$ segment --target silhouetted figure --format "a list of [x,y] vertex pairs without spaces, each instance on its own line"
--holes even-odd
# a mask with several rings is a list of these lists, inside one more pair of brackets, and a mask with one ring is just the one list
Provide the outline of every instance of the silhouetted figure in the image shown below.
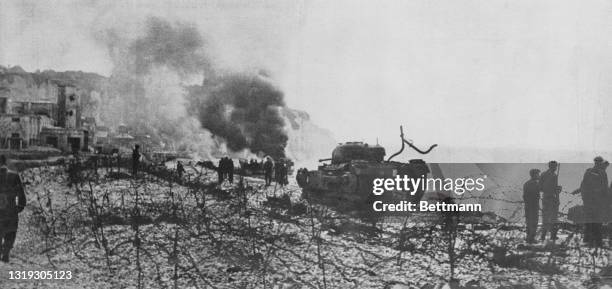
[[180,180],[181,180],[183,175],[185,171],[184,167],[181,161],[179,161],[177,162],[177,166],[176,168],[179,179]]
[[584,235],[584,242],[591,246],[602,246],[602,235],[601,231],[603,218],[607,208],[607,198],[608,180],[606,170],[609,163],[599,156],[594,159],[594,167],[586,170],[580,188],[581,195],[583,200],[585,224]]
[[79,158],[78,155],[74,155],[74,157],[73,157],[68,165],[68,187],[71,187],[80,183],[80,176],[82,168],[81,167],[81,163]]
[[232,159],[227,157],[226,158],[226,172],[228,177],[228,181],[231,183],[229,184],[233,183],[234,169],[234,164]]
[[308,181],[308,170],[305,168],[301,168],[297,170],[296,178],[298,185],[302,188],[306,186]]
[[26,205],[26,199],[23,186],[19,175],[15,172],[8,170],[5,156],[1,155],[0,158],[0,243],[0,260],[7,263],[9,260],[10,251],[13,247],[18,226],[18,213],[22,212]]
[[135,177],[136,177],[138,172],[141,155],[139,150],[141,146],[137,145],[136,144],[132,152],[132,176]]
[[219,161],[217,169],[218,175],[218,183],[221,184],[223,183],[225,176],[226,170],[226,166],[225,157],[224,157],[219,160]]
[[[117,172],[120,172],[121,170],[121,157],[119,153],[114,153],[113,156],[114,157],[116,158]],[[112,159],[111,162],[113,161]]]
[[525,205],[526,234],[526,239],[527,243],[535,243],[536,232],[539,218],[540,200],[540,188],[541,190],[539,179],[540,175],[540,171],[537,169],[531,169],[529,173],[531,178],[524,184],[523,189],[523,198]]
[[267,186],[271,185],[272,179],[272,175],[274,167],[274,165],[271,159],[271,158],[268,157],[264,163],[263,166],[265,176],[265,180],[266,186]]
[[557,240],[557,228],[559,205],[559,195],[561,188],[558,184],[558,176],[556,172],[558,165],[557,161],[550,161],[548,165],[549,169],[540,175],[540,183],[542,194],[542,220],[543,226],[541,238],[542,242],[546,239],[546,235],[550,232],[551,240]]
[[275,167],[275,173],[276,181],[280,186],[284,186],[288,183],[287,178],[287,166],[285,162],[283,161],[279,161]]

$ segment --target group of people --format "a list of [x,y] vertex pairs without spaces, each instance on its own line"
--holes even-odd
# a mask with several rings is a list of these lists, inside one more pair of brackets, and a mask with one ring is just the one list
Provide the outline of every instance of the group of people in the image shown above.
[[219,160],[218,168],[217,166],[218,180],[219,184],[223,183],[226,178],[227,178],[230,183],[233,183],[234,169],[234,165],[233,160],[228,157],[224,157]]
[[[525,206],[526,232],[526,243],[536,243],[536,234],[539,218],[541,201],[542,228],[539,240],[544,242],[549,233],[551,240],[557,240],[559,205],[559,195],[562,189],[558,182],[558,174],[559,164],[555,161],[549,161],[547,170],[541,174],[539,169],[530,169],[530,179],[523,185],[523,198]],[[612,198],[612,187],[609,187],[606,169],[610,163],[599,156],[594,159],[594,166],[586,170],[579,188],[572,192],[572,194],[581,194],[583,205],[584,241],[588,246],[602,246],[602,224],[609,222],[608,212],[610,211]]]
[[[8,262],[10,250],[12,249],[16,236],[18,221],[18,213],[24,210],[26,203],[25,191],[18,173],[8,170],[6,158],[0,154],[0,261]],[[265,175],[266,185],[270,185],[273,180],[273,176],[278,184],[282,186],[288,184],[288,173],[289,165],[283,161],[279,161],[275,164],[269,156],[263,163],[263,168]],[[231,183],[233,182],[234,172],[234,162],[228,157],[223,157],[219,162],[217,169],[220,184],[226,179]],[[139,145],[134,145],[132,152],[132,177],[137,177],[140,170],[143,169],[142,164],[142,155]],[[77,166],[80,162],[78,157],[75,157],[72,163],[73,169],[69,171],[72,180],[78,178],[75,172],[78,172]],[[185,172],[184,164],[181,161],[177,161],[176,170],[180,180]]]
[[288,175],[289,165],[282,160],[274,163],[270,157],[267,157],[263,165],[265,182],[266,186],[270,186],[273,180],[273,175],[277,185],[284,186],[288,184]]

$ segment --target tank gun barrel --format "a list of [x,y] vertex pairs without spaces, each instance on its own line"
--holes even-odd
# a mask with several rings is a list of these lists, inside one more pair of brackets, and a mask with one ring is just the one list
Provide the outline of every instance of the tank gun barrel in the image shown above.
[[429,149],[425,150],[420,149],[414,145],[411,141],[406,140],[404,137],[403,126],[400,126],[400,135],[402,142],[402,146],[400,150],[388,158],[387,161],[389,161],[396,156],[402,153],[405,148],[406,143],[407,144],[413,149],[421,154],[427,154],[432,151],[436,146],[437,148],[437,144],[434,144],[429,147]]
[[318,160],[319,162],[330,161],[333,159],[331,158],[326,158],[324,159],[320,159]]

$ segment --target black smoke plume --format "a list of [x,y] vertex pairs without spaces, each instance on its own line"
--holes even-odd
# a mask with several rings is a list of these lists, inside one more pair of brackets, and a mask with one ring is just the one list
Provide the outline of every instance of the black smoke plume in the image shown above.
[[[160,18],[147,18],[144,34],[135,37],[125,37],[114,30],[106,30],[98,36],[107,46],[115,64],[110,80],[109,96],[101,110],[106,112],[100,117],[113,125],[120,123],[127,124],[136,133],[150,135],[153,142],[168,145],[176,149],[202,146],[206,139],[194,139],[194,135],[202,135],[194,123],[198,122],[201,127],[213,134],[215,138],[224,141],[228,149],[238,152],[247,149],[254,153],[268,154],[274,157],[283,157],[288,138],[284,130],[284,122],[278,111],[284,106],[283,93],[271,84],[265,76],[234,73],[226,73],[218,77],[212,61],[207,55],[206,41],[194,26],[183,23],[172,23]],[[186,87],[183,80],[203,75],[205,80],[202,85]]]
[[234,151],[249,149],[253,152],[266,154],[276,158],[285,156],[285,149],[288,139],[284,129],[285,123],[279,112],[280,107],[284,107],[283,93],[262,77],[258,75],[238,74],[232,74],[219,77],[208,78],[203,85],[190,88],[189,93],[189,101],[192,105],[191,113],[197,115],[203,127],[209,130],[217,137],[223,138],[227,143],[228,148]]

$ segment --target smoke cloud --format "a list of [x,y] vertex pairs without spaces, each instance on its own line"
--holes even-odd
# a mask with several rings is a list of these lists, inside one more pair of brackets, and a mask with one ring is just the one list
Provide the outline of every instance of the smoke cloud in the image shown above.
[[152,17],[147,20],[146,32],[144,36],[133,41],[129,47],[129,53],[130,59],[134,63],[130,66],[137,74],[148,74],[155,66],[164,66],[183,75],[189,74],[200,73],[208,68],[209,63],[204,53],[204,40],[196,28],[185,24],[179,24],[173,25],[159,18]]
[[202,86],[195,86],[190,89],[189,98],[193,108],[190,113],[197,116],[203,126],[216,136],[223,138],[231,150],[237,151],[249,148],[252,152],[266,154],[276,157],[284,157],[288,138],[284,129],[285,123],[279,112],[279,108],[284,106],[283,93],[271,84],[261,75],[234,74],[224,76],[206,80]]
[[[152,143],[161,144],[163,148],[199,152],[200,156],[209,157],[211,152],[226,148],[234,152],[248,151],[280,157],[284,156],[288,138],[284,130],[284,122],[278,111],[284,105],[283,94],[265,76],[245,73],[225,73],[219,76],[206,52],[206,41],[195,27],[184,23],[171,23],[160,18],[147,19],[142,35],[130,38],[113,29],[99,33],[98,38],[105,43],[113,60],[114,67],[109,82],[109,89],[100,106],[102,112],[100,118],[105,125],[115,126],[126,123],[135,133],[149,135]],[[193,85],[194,78],[204,79],[201,85]]]

